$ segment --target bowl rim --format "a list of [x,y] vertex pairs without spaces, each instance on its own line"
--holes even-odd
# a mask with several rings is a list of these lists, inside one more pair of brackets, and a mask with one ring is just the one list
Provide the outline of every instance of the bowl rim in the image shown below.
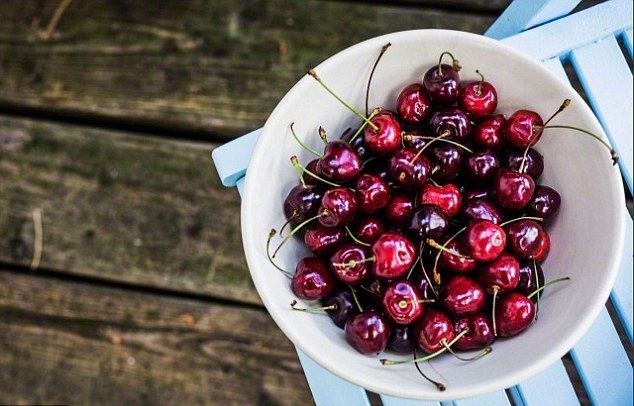
[[[257,196],[251,196],[256,187],[257,176],[249,176],[250,168],[259,166],[265,158],[263,151],[264,140],[273,136],[270,130],[272,123],[278,121],[289,102],[290,95],[299,92],[312,83],[312,79],[305,75],[285,94],[266,121],[252,155],[246,174],[241,207],[241,229],[246,260],[255,286],[269,314],[291,342],[322,367],[339,377],[361,387],[380,394],[403,398],[422,400],[452,400],[468,398],[482,395],[513,386],[544,370],[566,354],[586,332],[604,307],[616,278],[624,243],[625,223],[618,202],[625,201],[623,188],[617,188],[614,192],[619,195],[614,205],[608,209],[615,217],[615,237],[616,244],[612,246],[612,251],[604,254],[608,259],[606,268],[611,278],[610,283],[604,285],[597,295],[605,300],[595,302],[586,315],[566,337],[531,364],[512,373],[493,379],[486,385],[481,385],[470,391],[458,388],[448,389],[444,392],[434,392],[433,398],[413,392],[404,392],[387,383],[381,387],[362,380],[363,374],[351,374],[337,368],[337,364],[319,356],[320,352],[290,326],[282,315],[270,310],[274,308],[270,295],[261,290],[263,285],[259,273],[252,270],[257,264],[255,257],[260,246],[249,229],[254,214],[253,205],[257,204]],[[342,55],[370,48],[375,51],[387,42],[397,43],[401,39],[411,40],[411,36],[448,36],[454,39],[460,39],[480,41],[484,44],[497,48],[564,85],[569,86],[572,99],[584,109],[597,128],[601,129],[601,137],[609,142],[600,124],[592,110],[571,86],[565,83],[539,61],[520,51],[497,40],[480,35],[461,31],[438,29],[417,29],[390,33],[363,41],[342,50],[326,59],[314,68],[318,72],[325,71],[338,62]],[[616,170],[611,175],[618,186],[621,184],[620,171]]]

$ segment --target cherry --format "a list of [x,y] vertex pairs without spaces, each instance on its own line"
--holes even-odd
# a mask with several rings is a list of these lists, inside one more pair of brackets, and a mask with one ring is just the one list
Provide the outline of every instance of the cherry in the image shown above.
[[385,209],[385,217],[390,222],[399,225],[404,225],[409,223],[414,213],[414,201],[412,195],[405,193],[397,194],[395,193]]
[[479,147],[484,148],[499,150],[503,148],[505,144],[503,136],[503,129],[507,120],[501,113],[482,120],[473,130],[471,137],[474,144]]
[[498,225],[502,223],[503,219],[503,214],[496,206],[487,199],[475,198],[477,199],[470,200],[465,203],[462,213],[463,219],[467,222],[477,220],[488,220]]
[[486,301],[486,294],[482,287],[473,279],[462,275],[458,275],[452,277],[445,285],[441,293],[441,301],[447,312],[456,317],[463,317],[476,314],[482,309]]
[[461,318],[454,321],[454,331],[456,335],[467,329],[468,333],[459,338],[454,345],[455,349],[463,351],[475,350],[484,348],[493,343],[495,339],[492,326],[491,320],[486,314],[477,314],[472,316]]
[[485,81],[484,78],[480,72],[476,70],[476,73],[481,76],[481,81],[476,81],[470,82],[461,88],[460,94],[458,100],[459,106],[467,112],[473,119],[478,120],[492,114],[496,110],[498,99],[496,89],[491,83]]
[[506,234],[502,228],[491,221],[485,220],[475,220],[470,223],[466,229],[465,240],[467,250],[471,256],[478,261],[485,262],[494,261],[503,251],[506,244]]
[[372,244],[384,233],[384,223],[380,218],[372,216],[363,216],[351,224],[351,231],[355,238],[366,244]]
[[415,211],[408,228],[411,234],[422,240],[429,238],[436,240],[445,236],[449,229],[449,220],[447,216],[439,206],[431,204],[421,204]]
[[534,252],[532,256],[536,262],[540,263],[544,261],[548,255],[550,251],[550,246],[551,246],[549,234],[544,229],[543,232],[542,238],[538,247]]
[[284,201],[283,210],[286,218],[293,227],[298,225],[316,214],[323,196],[323,190],[319,187],[312,185],[307,185],[299,184],[291,189]]
[[475,259],[467,257],[467,252],[464,246],[464,243],[462,239],[455,239],[446,244],[446,248],[457,253],[462,255],[462,257],[454,255],[445,251],[441,251],[438,264],[443,269],[456,273],[464,274],[472,272],[477,267],[477,263]]
[[422,272],[418,272],[413,274],[411,278],[411,282],[415,285],[423,300],[430,300],[435,299],[435,295],[434,290],[430,283]]
[[[517,288],[517,291],[527,296],[540,287],[544,286],[545,280],[543,270],[540,265],[530,260],[528,261],[524,261],[520,263],[520,271],[519,280]],[[541,291],[536,294],[541,296]]]
[[458,177],[463,160],[463,152],[459,147],[449,144],[433,147],[429,153],[430,158],[433,164],[437,169],[432,176],[435,179],[441,182],[451,182]]
[[465,166],[467,178],[472,182],[484,184],[491,183],[494,179],[501,166],[500,160],[497,154],[494,150],[481,150],[483,151],[478,151],[470,155],[465,162]]
[[412,339],[413,339],[410,326],[395,325],[392,329],[392,333],[390,339],[388,343],[387,349],[399,353],[411,353],[413,344]]
[[425,120],[429,113],[431,108],[431,101],[425,92],[423,85],[419,83],[412,83],[404,88],[399,95],[397,99],[397,111],[404,122],[411,125],[420,125]]
[[387,346],[391,333],[391,328],[386,318],[379,312],[375,310],[367,310],[351,316],[347,321],[344,328],[345,336],[348,343],[360,353],[364,354],[381,353]]
[[351,147],[354,151],[361,159],[368,158],[371,156],[365,145],[364,137],[362,132],[355,136],[358,130],[354,130],[349,128],[341,135],[341,140],[349,143]]
[[388,232],[382,235],[372,246],[372,251],[375,259],[374,261],[373,272],[376,277],[382,279],[394,279],[402,276],[408,272],[415,260],[416,256],[416,251],[414,245],[404,236],[396,233]]
[[313,257],[307,257],[299,261],[296,267],[296,271],[292,278],[291,285],[292,291],[298,298],[311,300],[316,299],[322,299],[330,295],[334,290],[335,286],[335,282],[324,264],[320,259]]
[[362,162],[360,158],[357,154],[347,142],[338,140],[328,142],[325,148],[324,153],[318,162],[317,169],[321,176],[328,180],[339,183],[345,183],[357,177],[362,168]]
[[358,203],[355,194],[349,189],[342,187],[336,187],[328,190],[323,196],[321,206],[319,209],[319,222],[326,227],[340,227],[349,224],[353,219],[357,211]]
[[497,326],[497,334],[503,337],[510,337],[518,334],[528,328],[535,318],[536,310],[534,303],[526,296],[517,292],[511,292],[501,297],[496,307],[495,321]]
[[370,121],[375,125],[376,129],[369,126],[364,129],[364,139],[366,147],[370,152],[379,155],[387,155],[392,153],[401,147],[402,137],[402,129],[397,117],[394,113],[387,111],[383,111],[373,117]]
[[330,259],[329,264],[330,269],[335,277],[346,284],[353,285],[362,283],[368,279],[370,275],[370,264],[365,260],[368,258],[367,251],[364,247],[358,244],[351,243],[347,243],[338,248]]
[[424,138],[430,135],[419,128],[412,129],[408,129],[403,135],[403,147],[413,149],[419,151],[426,145],[429,143],[430,139]]
[[391,197],[391,190],[387,183],[377,176],[370,174],[363,174],[357,179],[356,186],[356,193],[360,211],[366,213],[376,212],[387,205]]
[[421,296],[416,287],[413,283],[406,280],[395,280],[385,289],[382,300],[383,308],[386,313],[391,319],[395,323],[403,325],[408,325],[420,318],[423,313],[424,307]]
[[[301,178],[304,184],[318,186],[322,186],[321,182],[317,179],[307,173],[302,173]],[[306,165],[306,169],[311,172],[320,176],[322,175],[319,171],[318,164],[320,159],[318,158],[312,160]]]
[[520,267],[519,261],[513,256],[507,253],[502,253],[498,258],[481,266],[478,275],[479,281],[489,294],[502,293],[515,289],[519,283]]
[[523,161],[524,161],[523,173],[530,175],[534,180],[538,180],[544,170],[544,157],[536,150],[532,148],[529,148],[524,160],[524,151],[514,150],[507,150],[504,165],[508,168],[517,172],[519,171]]
[[504,209],[511,211],[518,211],[527,205],[530,201],[533,195],[535,187],[535,182],[530,176],[524,173],[519,173],[509,169],[503,168],[497,174],[494,185],[494,190],[498,204]]
[[521,219],[510,224],[507,229],[508,243],[511,250],[521,258],[528,258],[533,255],[540,245],[544,234],[542,227],[539,223],[531,219]]
[[358,313],[358,311],[351,293],[348,289],[340,289],[322,301],[325,307],[334,306],[334,308],[325,310],[336,326],[343,328],[348,318],[352,315]]
[[534,111],[526,110],[519,110],[509,117],[504,128],[504,136],[507,142],[512,145],[519,148],[525,148],[536,143],[539,139],[543,131],[540,127],[543,127],[544,123],[540,115]]
[[458,107],[442,107],[435,111],[431,116],[429,120],[429,127],[431,130],[433,135],[437,137],[439,136],[450,137],[459,141],[463,141],[467,139],[471,132],[471,126],[470,121],[466,113]]
[[347,236],[345,231],[341,229],[332,227],[326,227],[317,222],[309,225],[304,235],[304,242],[309,249],[316,255],[320,257],[327,257],[338,247],[345,241]]
[[542,185],[537,185],[532,198],[529,203],[528,210],[530,214],[546,219],[550,217],[557,212],[561,204],[561,196],[557,191],[550,187]]
[[[445,52],[440,56],[438,65],[431,68],[424,74],[423,81],[423,85],[429,97],[434,103],[442,105],[449,105],[455,103],[458,99],[460,91],[460,78],[459,73],[460,67],[457,60],[447,52]],[[443,56],[447,54],[452,58],[453,62],[452,66],[441,63]]]
[[462,196],[458,187],[453,184],[446,184],[441,186],[437,186],[432,184],[426,184],[418,195],[418,200],[419,204],[432,204],[438,206],[450,219],[456,216],[460,211],[462,203]]
[[389,160],[388,173],[392,180],[397,184],[407,190],[422,188],[428,181],[431,176],[431,163],[427,157],[419,153],[413,149],[403,148],[396,151]]
[[419,322],[414,325],[413,330],[413,335],[419,347],[425,352],[431,354],[445,347],[442,343],[446,344],[453,340],[455,336],[454,329],[451,321],[447,315],[438,310],[429,308],[423,315]]

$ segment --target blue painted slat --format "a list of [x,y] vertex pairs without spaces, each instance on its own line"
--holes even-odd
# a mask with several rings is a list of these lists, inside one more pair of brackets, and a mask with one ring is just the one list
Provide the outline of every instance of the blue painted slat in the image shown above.
[[562,16],[566,15],[576,7],[580,0],[516,0],[511,3],[485,33],[486,36],[496,39],[500,39],[508,37],[540,24],[553,20]]
[[600,405],[614,405],[625,406],[632,405],[633,388],[632,383],[633,375],[632,366],[606,309],[604,308],[588,331],[570,352],[586,390],[593,404]]
[[569,16],[501,40],[508,45],[521,50],[540,60],[549,59],[593,42],[599,39],[614,35],[632,27],[632,0],[611,0]]
[[352,384],[340,378],[326,370],[317,364],[304,353],[297,348],[298,355],[317,406],[370,406],[368,398],[364,389],[358,386]]
[[261,129],[258,129],[216,148],[212,152],[212,157],[223,185],[229,187],[233,187],[239,179],[245,175],[247,167],[251,157],[252,152],[261,131]]
[[510,406],[510,402],[505,392],[506,391],[498,391],[489,394],[476,397],[473,398],[454,401],[454,406]]
[[632,139],[633,131],[633,124],[631,118],[633,107],[633,100],[631,91],[633,84],[632,74],[615,38],[611,37],[575,50],[571,54],[571,61],[587,94],[595,113],[603,125],[610,140],[620,157],[619,165],[624,178],[631,193],[632,187],[633,143]]
[[442,403],[435,401],[421,401],[405,399],[393,397],[385,395],[381,395],[381,399],[384,406],[441,406]]
[[564,366],[562,361],[558,360],[551,366],[537,375],[523,382],[514,388],[513,396],[517,403],[529,406],[538,406],[552,404],[555,399],[558,406],[572,406],[579,405],[579,401]]
[[623,253],[619,272],[613,289],[610,297],[631,343],[633,340],[633,287],[634,282],[632,273],[633,267],[633,255],[632,251],[633,243],[633,222],[628,211],[624,207],[623,214],[626,228]]
[[541,62],[542,64],[553,73],[559,77],[562,81],[569,84],[570,83],[562,63],[558,56]]
[[623,35],[624,37],[624,42],[631,58],[633,57],[633,31],[631,27],[630,29],[626,30]]

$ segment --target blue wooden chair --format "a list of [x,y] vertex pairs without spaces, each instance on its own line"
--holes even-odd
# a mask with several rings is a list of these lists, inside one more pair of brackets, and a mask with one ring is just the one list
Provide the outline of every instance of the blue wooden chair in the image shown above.
[[[579,79],[594,111],[620,157],[620,168],[627,188],[632,194],[632,74],[619,43],[623,44],[632,59],[632,0],[610,0],[583,11],[568,15],[581,0],[515,0],[484,34],[524,51],[541,61],[564,81],[569,81],[563,63],[570,63]],[[632,345],[632,220],[624,204],[623,213],[627,226],[625,248],[619,275],[609,300],[621,320],[613,321],[605,307],[587,333],[570,352],[578,374],[592,403],[598,405],[633,405],[632,367],[618,334],[614,323],[620,323],[630,341],[626,345]],[[476,398],[449,402],[423,402],[380,396],[385,406],[469,405],[574,405],[580,403],[561,359],[540,374],[512,388]],[[370,404],[366,391],[337,377],[322,368],[299,350],[298,354],[317,406],[353,406]],[[219,174],[225,186],[237,186],[241,193],[247,165],[260,131],[256,130],[214,150],[212,155]]]

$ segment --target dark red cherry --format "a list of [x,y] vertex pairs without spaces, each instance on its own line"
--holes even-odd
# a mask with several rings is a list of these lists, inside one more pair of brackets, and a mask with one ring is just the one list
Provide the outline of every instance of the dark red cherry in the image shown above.
[[320,259],[313,257],[307,257],[299,261],[296,267],[296,271],[292,278],[291,285],[292,291],[298,298],[310,300],[318,299],[322,299],[332,294],[335,287],[335,282],[325,265]]
[[340,289],[322,301],[324,306],[333,306],[336,308],[326,310],[327,313],[333,321],[336,326],[343,328],[348,318],[352,315],[358,313],[358,310],[354,301],[354,299],[349,289]]
[[353,136],[357,133],[357,129],[352,129],[348,128],[341,136],[341,140],[349,143],[351,147],[362,160],[371,156],[365,145],[364,136],[363,131],[359,134],[350,142]]
[[468,226],[465,235],[465,246],[471,257],[478,261],[485,262],[493,261],[502,253],[505,247],[507,238],[506,234],[502,228],[491,221],[485,220],[474,220]]
[[326,227],[342,227],[348,225],[353,219],[357,211],[358,205],[356,195],[349,189],[342,187],[336,187],[328,190],[324,195],[319,210],[319,222]]
[[511,211],[517,211],[522,209],[529,203],[533,195],[535,188],[535,182],[530,176],[524,173],[519,173],[509,169],[503,168],[497,174],[494,185],[494,192],[496,196],[497,203],[504,209]]
[[338,183],[345,183],[357,177],[362,168],[362,162],[360,158],[357,154],[347,142],[339,140],[329,141],[325,148],[324,153],[318,163],[318,170],[322,177],[328,180]]
[[492,114],[496,110],[498,99],[496,89],[492,84],[483,80],[470,82],[462,87],[458,100],[459,106],[463,109],[475,120],[479,120]]
[[409,223],[414,213],[414,199],[410,194],[404,193],[397,194],[394,194],[384,211],[386,219],[390,222],[399,225],[404,225]]
[[304,242],[309,249],[316,255],[320,257],[327,257],[346,240],[347,235],[345,231],[341,229],[333,227],[326,227],[317,222],[308,225],[304,236]]
[[441,311],[430,308],[423,315],[419,322],[414,325],[413,330],[413,335],[416,342],[421,349],[427,353],[433,353],[444,347],[443,342],[447,344],[456,337],[455,335],[452,323],[449,317]]
[[416,287],[413,283],[406,280],[396,280],[389,284],[385,290],[383,295],[382,302],[384,311],[394,323],[402,325],[407,325],[412,323],[421,317],[425,308],[423,303],[421,302],[422,298]]
[[373,244],[384,232],[384,222],[379,217],[371,216],[363,216],[353,222],[350,228],[356,239],[368,244]]
[[[537,181],[544,171],[544,157],[536,150],[529,147],[524,164],[523,172],[534,178],[532,179]],[[508,168],[517,172],[519,172],[521,164],[524,159],[524,152],[521,150],[507,150],[504,165]]]
[[464,245],[463,239],[454,239],[446,245],[446,248],[466,257],[464,258],[457,256],[445,251],[440,251],[439,261],[438,263],[441,269],[447,270],[456,273],[464,274],[472,272],[477,267],[477,263],[475,259],[469,257]]
[[528,210],[531,215],[545,219],[549,218],[558,211],[561,204],[561,196],[557,191],[550,187],[542,185],[537,185],[532,198],[528,206]]
[[447,133],[446,138],[452,138],[459,141],[463,141],[467,139],[471,132],[471,124],[469,118],[465,112],[459,108],[455,107],[442,107],[432,114],[429,120],[429,127],[433,135],[437,137]]
[[546,230],[542,230],[543,232],[542,238],[538,247],[535,251],[532,256],[536,262],[540,263],[544,261],[548,255],[550,251],[551,244],[549,235]]
[[411,129],[403,130],[406,132],[403,136],[403,147],[413,149],[419,151],[426,145],[431,141],[422,137],[429,136],[429,134],[421,129],[415,128],[416,129]]
[[525,296],[517,292],[509,292],[498,300],[495,313],[497,332],[500,337],[510,337],[518,334],[530,326],[535,317],[535,306],[533,302]]
[[[544,286],[545,280],[543,270],[539,264],[533,264],[532,260],[520,262],[520,273],[517,291],[527,296],[540,287]],[[541,295],[542,292],[538,292],[536,296]]]
[[377,354],[383,351],[387,346],[391,333],[391,328],[385,316],[375,310],[367,310],[350,317],[347,321],[344,328],[345,336],[349,344],[359,352],[363,354]]
[[323,190],[319,187],[311,185],[305,185],[299,184],[291,189],[284,201],[283,210],[286,218],[293,227],[298,225],[316,214],[323,197]]
[[448,233],[450,224],[449,219],[442,209],[439,206],[431,204],[422,204],[416,208],[408,228],[409,232],[414,236],[422,240],[429,238],[436,240],[440,239]]
[[364,213],[372,213],[381,209],[387,205],[391,197],[391,189],[388,184],[376,175],[368,174],[363,174],[357,179],[356,186],[356,191],[359,210]]
[[476,314],[482,309],[486,301],[486,294],[484,290],[474,279],[462,275],[458,275],[451,278],[445,285],[441,293],[441,301],[446,311],[455,317],[463,317]]
[[471,138],[473,143],[480,148],[499,150],[503,148],[505,144],[503,136],[503,131],[506,121],[505,117],[501,114],[497,114],[482,121],[473,129]]
[[366,248],[358,244],[350,243],[346,243],[337,249],[330,259],[328,264],[333,275],[342,282],[350,285],[354,285],[362,283],[368,279],[370,274],[371,263],[365,261],[368,257]]
[[428,115],[431,108],[431,101],[425,92],[423,85],[419,83],[414,83],[407,86],[402,90],[397,99],[397,111],[403,121],[408,124],[413,125],[421,125]]
[[450,65],[443,64],[439,66],[435,65],[426,72],[423,79],[423,85],[429,97],[435,104],[444,105],[449,105],[455,103],[458,99],[460,91],[460,77],[458,72]]
[[475,183],[488,184],[494,180],[497,173],[500,169],[501,163],[497,153],[494,150],[488,149],[487,150],[477,151],[470,155],[465,162],[465,172],[468,180]]
[[396,325],[392,327],[392,333],[388,344],[387,349],[399,353],[411,353],[413,349],[413,339],[410,326]]
[[468,333],[459,338],[454,345],[453,348],[457,350],[466,351],[482,349],[488,346],[494,342],[495,338],[493,331],[491,319],[486,314],[477,314],[472,316],[461,318],[454,321],[454,331],[456,335],[460,334],[463,330],[468,329]]
[[432,162],[432,166],[439,168],[434,173],[432,177],[440,182],[451,182],[459,175],[463,160],[463,152],[459,147],[449,144],[444,144],[431,148],[429,155]]
[[397,184],[407,190],[417,190],[422,188],[428,181],[431,176],[432,165],[429,159],[424,155],[418,153],[415,149],[401,148],[395,152],[390,159],[388,169],[391,179]]
[[[316,178],[312,176],[307,173],[303,173],[301,176],[305,184],[308,185],[323,186],[323,183]],[[305,168],[310,172],[317,175],[317,176],[321,176],[318,166],[319,158],[316,158],[308,163]]]
[[474,199],[466,202],[463,209],[462,214],[463,219],[468,223],[468,222],[476,220],[487,220],[499,225],[503,222],[503,215],[499,208],[487,199]]
[[525,148],[536,143],[539,139],[543,131],[541,128],[544,124],[540,115],[534,111],[526,110],[519,110],[509,117],[504,128],[504,136],[507,142],[512,145],[519,148]]
[[368,125],[364,130],[364,139],[366,147],[369,151],[377,155],[387,155],[392,153],[401,147],[402,137],[402,129],[397,117],[392,112],[382,111],[370,120],[378,129],[375,129]]
[[372,252],[375,258],[373,266],[373,272],[376,277],[382,279],[395,279],[400,277],[408,272],[415,260],[416,256],[416,250],[414,246],[405,236],[396,233],[386,232],[372,246]]
[[498,258],[491,262],[486,263],[481,266],[477,276],[480,283],[489,294],[493,294],[496,289],[499,293],[503,293],[515,289],[519,283],[520,267],[519,261],[513,256],[507,253],[502,253]]
[[440,207],[447,216],[450,219],[456,216],[460,211],[462,203],[462,196],[458,187],[453,184],[447,184],[439,186],[431,184],[426,184],[418,195],[418,204],[432,204]]
[[528,258],[534,254],[539,247],[543,238],[544,232],[540,224],[534,220],[528,219],[521,219],[510,224],[507,229],[507,238],[510,249],[520,258]]
[[429,282],[422,272],[414,272],[410,278],[411,282],[415,285],[423,300],[428,300],[435,299],[435,297],[433,289]]

